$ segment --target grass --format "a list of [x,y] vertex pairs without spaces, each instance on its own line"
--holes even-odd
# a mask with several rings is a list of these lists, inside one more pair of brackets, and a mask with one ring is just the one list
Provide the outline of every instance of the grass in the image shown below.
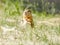
[[[39,13],[33,14],[33,19],[34,19],[35,28],[34,29],[31,29],[31,27],[27,24],[27,26],[25,26],[25,28],[24,27],[21,27],[22,24],[19,23],[21,22],[21,18],[22,18],[22,16],[20,12],[20,16],[17,10],[16,7],[14,7],[15,5],[13,4],[13,7],[11,3],[9,6],[7,6],[7,9],[5,9],[5,7],[7,4],[5,4],[5,6],[4,5],[2,5],[2,2],[0,6],[0,45],[60,45],[60,16],[58,15],[57,16],[51,16],[50,14],[49,16],[46,16],[46,14],[45,13],[41,13],[39,14]],[[17,7],[19,7],[18,5]],[[19,8],[20,9],[20,8]],[[44,16],[45,15],[45,16]]]

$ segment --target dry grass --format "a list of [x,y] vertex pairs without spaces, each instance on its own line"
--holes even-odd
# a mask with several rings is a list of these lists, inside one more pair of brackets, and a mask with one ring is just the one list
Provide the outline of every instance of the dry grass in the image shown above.
[[[35,23],[35,28],[33,31],[28,24],[25,28],[25,29],[22,27],[20,26],[23,24],[20,24],[20,19],[18,18],[19,21],[17,22],[18,21],[13,18],[12,19],[10,18],[6,18],[6,19],[1,21],[2,24],[0,25],[0,45],[59,45],[60,43],[60,18],[52,18],[40,21],[42,20],[39,20],[41,19],[37,20],[38,18],[37,17],[35,21],[34,19]],[[3,22],[4,23],[2,23],[2,22]]]
[[58,17],[46,18],[45,16],[45,19],[41,17],[39,17],[35,15],[32,16],[34,16],[33,20],[34,18],[35,28],[34,29],[30,29],[32,28],[27,24],[28,25],[24,27],[26,28],[20,26],[23,25],[19,22],[21,22],[21,16],[17,15],[11,16],[13,15],[6,15],[4,11],[4,7],[3,10],[1,7],[0,9],[0,45],[60,45],[60,18]]

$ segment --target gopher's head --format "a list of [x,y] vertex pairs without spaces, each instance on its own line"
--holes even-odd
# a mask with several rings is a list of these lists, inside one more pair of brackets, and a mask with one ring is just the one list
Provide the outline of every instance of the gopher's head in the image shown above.
[[26,15],[31,14],[31,10],[29,9],[25,9],[24,14]]

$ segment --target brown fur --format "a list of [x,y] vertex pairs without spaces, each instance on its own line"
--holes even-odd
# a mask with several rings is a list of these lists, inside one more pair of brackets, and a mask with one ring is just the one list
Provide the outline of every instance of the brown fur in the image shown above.
[[23,13],[23,19],[24,23],[25,21],[30,24],[32,28],[34,27],[33,16],[32,18],[31,10],[29,9],[25,9]]

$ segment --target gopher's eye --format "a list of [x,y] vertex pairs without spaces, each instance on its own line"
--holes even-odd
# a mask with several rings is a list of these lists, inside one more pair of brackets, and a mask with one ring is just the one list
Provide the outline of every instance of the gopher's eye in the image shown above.
[[26,16],[28,12],[25,12],[25,14]]

